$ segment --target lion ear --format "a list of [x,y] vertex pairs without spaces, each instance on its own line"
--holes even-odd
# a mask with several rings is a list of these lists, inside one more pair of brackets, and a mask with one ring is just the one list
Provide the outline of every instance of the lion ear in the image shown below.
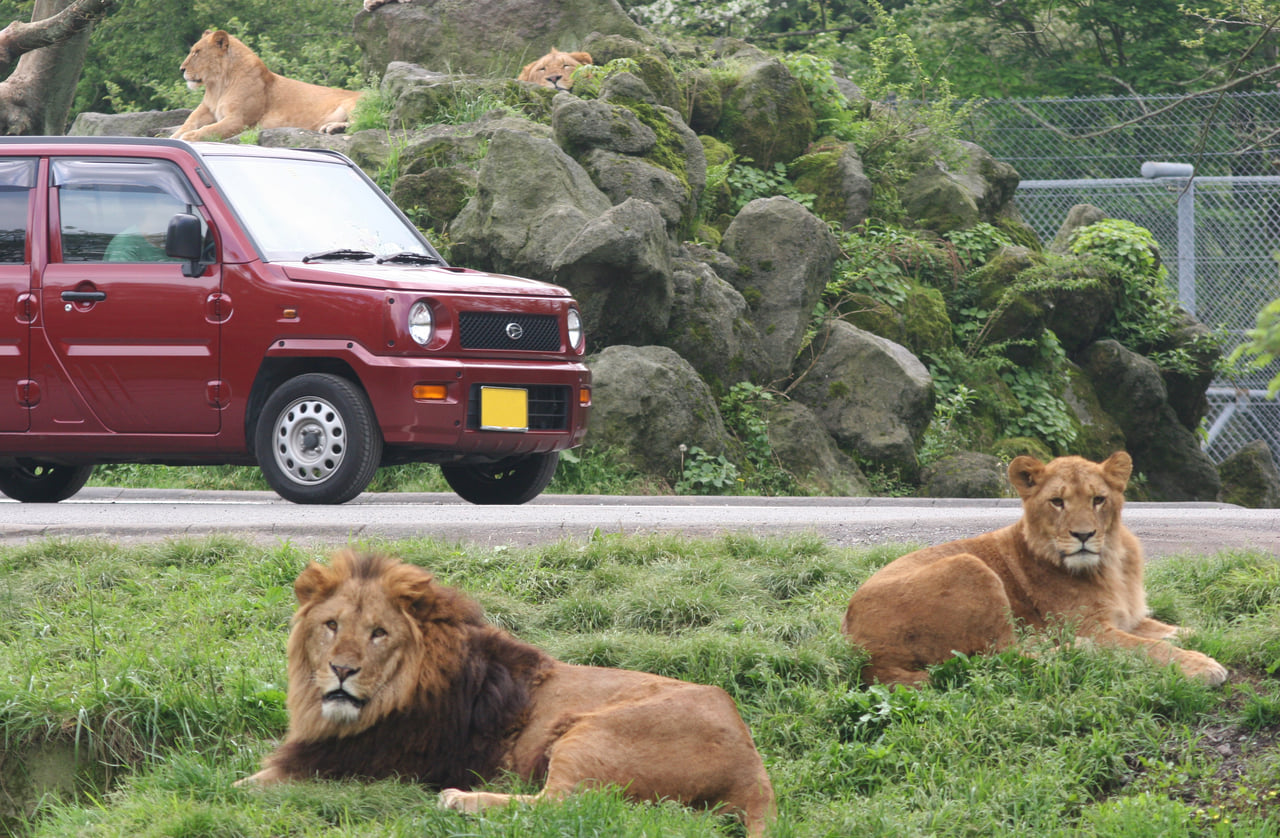
[[572,52],[568,54],[581,64],[592,64],[594,63],[591,55],[586,52]]
[[294,584],[294,590],[299,606],[305,605],[318,599],[323,599],[330,595],[337,585],[337,579],[332,570],[312,561],[297,577]]
[[221,49],[225,49],[228,47],[230,38],[229,34],[223,30],[218,30],[213,33],[213,45]]
[[1132,475],[1133,464],[1131,456],[1126,451],[1117,451],[1101,464],[1105,476],[1108,482],[1122,492],[1127,485]]
[[1038,459],[1028,455],[1023,455],[1015,458],[1010,464],[1008,470],[1008,475],[1010,482],[1021,497],[1025,498],[1035,489],[1039,482],[1045,467]]

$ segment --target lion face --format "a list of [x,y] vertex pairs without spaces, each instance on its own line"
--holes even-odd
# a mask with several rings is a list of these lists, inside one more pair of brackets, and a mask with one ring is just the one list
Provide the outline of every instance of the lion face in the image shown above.
[[230,48],[231,36],[223,30],[206,30],[201,39],[194,44],[180,67],[188,88],[197,91],[204,83],[206,79],[212,76],[220,69]]
[[[456,644],[447,628],[433,624],[431,614],[443,605],[451,590],[438,588],[427,571],[380,556],[359,556],[346,551],[337,554],[328,568],[312,562],[297,578],[294,589],[299,603],[289,641],[289,680],[288,703],[293,733],[303,739],[351,735],[366,729],[391,713],[408,707],[436,686],[421,675],[426,668],[441,679],[453,674],[424,666],[423,650]],[[429,631],[445,636],[428,638]]]
[[1124,498],[1123,493],[1132,471],[1132,460],[1126,452],[1117,452],[1101,464],[1078,457],[1057,458],[1047,465],[1029,456],[1016,457],[1009,467],[1009,479],[1022,498],[1024,512],[1022,526],[1030,548],[1037,557],[1076,573],[1092,572],[1107,561],[1111,536],[1118,524]]
[[585,52],[562,52],[553,48],[548,54],[525,66],[519,75],[518,80],[531,82],[567,92],[572,86],[571,75],[578,66],[593,64],[592,56]]

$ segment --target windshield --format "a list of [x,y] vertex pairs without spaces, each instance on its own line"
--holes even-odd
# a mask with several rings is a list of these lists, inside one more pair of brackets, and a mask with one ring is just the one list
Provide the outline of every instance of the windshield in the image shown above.
[[205,159],[266,261],[298,261],[310,256],[310,261],[324,261],[327,253],[339,259],[390,257],[400,254],[417,254],[438,259],[428,243],[396,213],[380,191],[349,166],[339,161],[307,160],[288,158],[208,155]]

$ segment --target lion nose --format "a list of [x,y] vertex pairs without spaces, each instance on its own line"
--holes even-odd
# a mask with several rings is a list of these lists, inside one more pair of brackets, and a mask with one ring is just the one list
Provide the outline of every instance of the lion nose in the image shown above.
[[338,679],[340,683],[345,682],[346,679],[356,674],[360,671],[358,667],[347,667],[331,663],[330,668]]
[[1090,540],[1096,533],[1096,529],[1095,531],[1083,532],[1072,532],[1071,535],[1077,539],[1082,544]]

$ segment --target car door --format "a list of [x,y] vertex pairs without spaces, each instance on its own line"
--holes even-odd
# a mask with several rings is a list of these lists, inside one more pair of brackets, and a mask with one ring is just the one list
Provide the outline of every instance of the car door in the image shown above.
[[164,257],[164,236],[173,214],[198,211],[196,195],[181,169],[170,161],[154,159],[53,158],[50,165],[50,261],[43,275],[41,294],[42,354],[37,378],[45,395],[31,417],[33,431],[205,434],[219,431],[218,386],[220,322],[217,301],[221,273],[216,263],[195,277],[184,276],[182,262]]
[[31,260],[28,242],[28,232],[31,212],[30,199],[35,182],[38,161],[34,158],[0,159],[0,325],[0,388],[0,432],[24,432],[29,425],[28,393],[30,324],[36,313],[31,287]]

